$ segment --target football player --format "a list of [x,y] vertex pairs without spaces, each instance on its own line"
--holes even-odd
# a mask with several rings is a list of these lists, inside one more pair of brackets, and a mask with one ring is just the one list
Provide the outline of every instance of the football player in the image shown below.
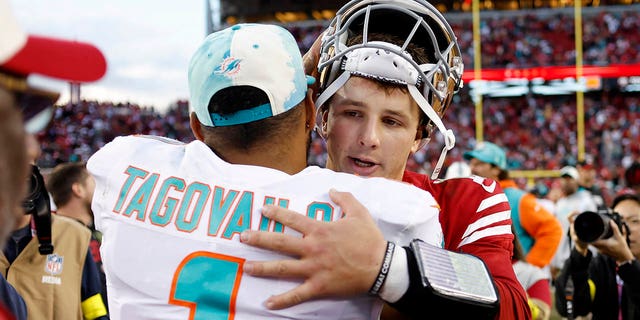
[[[305,57],[307,66],[317,64],[320,94],[316,101],[318,109],[316,121],[318,133],[325,138],[328,152],[327,168],[369,177],[384,177],[411,183],[433,194],[441,208],[440,219],[443,229],[446,249],[474,255],[482,259],[490,272],[499,295],[500,303],[496,319],[520,319],[531,318],[526,296],[511,267],[512,241],[510,211],[506,196],[495,181],[475,176],[436,181],[446,153],[454,146],[455,138],[451,130],[446,129],[441,119],[455,92],[461,87],[463,68],[461,52],[452,29],[440,12],[427,2],[418,0],[375,1],[357,0],[348,3],[339,10],[327,29]],[[320,296],[348,294],[339,284],[347,279],[364,276],[355,270],[351,272],[343,259],[351,260],[354,256],[343,243],[350,241],[368,243],[368,238],[357,239],[347,231],[343,233],[332,232],[327,225],[316,224],[307,236],[341,239],[335,248],[320,251],[317,244],[279,240],[280,235],[247,232],[247,244],[293,253],[301,251],[296,245],[306,248],[299,260],[290,260],[250,263],[250,273],[257,276],[282,277],[305,277],[308,284],[270,298],[268,302],[275,308],[283,308]],[[422,280],[414,262],[412,248],[405,247],[411,280],[402,293],[383,298],[406,314],[417,316],[424,314],[428,293],[422,290]],[[444,147],[431,177],[404,170],[408,157],[427,143],[432,137],[435,128],[443,137]],[[473,309],[453,305],[445,312],[465,315],[473,314]],[[274,217],[286,223],[293,213],[283,209],[275,209]],[[319,270],[324,264],[332,269]],[[403,212],[396,210],[395,215],[402,216]]]
[[[248,277],[243,274],[244,259],[280,259],[284,256],[249,247],[238,241],[242,232],[249,229],[289,234],[298,239],[300,235],[262,215],[259,209],[266,204],[275,204],[306,212],[298,217],[306,221],[338,221],[339,226],[355,220],[361,232],[369,234],[376,221],[388,241],[380,233],[373,244],[358,244],[367,250],[361,255],[370,262],[358,266],[360,271],[383,280],[391,274],[379,272],[381,261],[395,261],[395,243],[402,247],[417,237],[435,246],[441,245],[442,237],[435,200],[428,193],[413,186],[383,179],[375,181],[316,167],[307,167],[306,159],[315,111],[307,88],[312,79],[306,77],[300,52],[292,35],[284,29],[275,25],[239,24],[209,35],[194,54],[189,67],[191,126],[196,140],[188,144],[165,138],[150,136],[127,136],[114,139],[91,157],[86,165],[96,182],[92,208],[97,229],[103,232],[102,255],[107,278],[110,314],[115,318],[128,319],[275,319],[378,319],[382,304],[379,299],[364,294],[351,299],[327,299],[285,310],[270,310],[262,304],[274,291],[291,290],[299,281]],[[352,214],[349,206],[338,207],[348,195],[341,193],[327,193],[333,186],[352,193],[368,207],[373,216]],[[403,216],[393,215],[394,209],[406,212]],[[355,285],[370,287],[373,281]]]

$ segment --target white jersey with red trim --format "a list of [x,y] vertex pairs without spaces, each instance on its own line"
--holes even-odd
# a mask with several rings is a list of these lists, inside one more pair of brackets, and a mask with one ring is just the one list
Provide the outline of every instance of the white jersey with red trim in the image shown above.
[[262,305],[270,295],[287,292],[302,282],[291,280],[257,278],[242,274],[244,260],[265,260],[282,259],[286,257],[239,243],[239,234],[246,229],[300,234],[260,215],[259,210],[264,204],[278,204],[318,220],[335,221],[341,217],[340,209],[328,197],[329,188],[350,192],[367,207],[387,239],[406,246],[415,237],[440,247],[443,241],[436,202],[430,194],[411,185],[378,178],[365,179],[316,167],[309,167],[294,176],[265,167],[230,164],[222,160],[199,140],[186,144],[170,139],[146,136],[118,137],[91,157],[86,166],[97,181],[92,205],[96,227],[103,233],[102,254],[107,280],[111,319],[264,319],[284,318],[297,319],[377,319],[381,308],[381,300],[364,295],[356,298],[314,300],[283,310],[268,310]]

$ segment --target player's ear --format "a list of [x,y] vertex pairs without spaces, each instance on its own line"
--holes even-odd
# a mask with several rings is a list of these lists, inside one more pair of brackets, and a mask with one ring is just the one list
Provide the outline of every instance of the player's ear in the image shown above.
[[82,184],[78,182],[76,182],[72,184],[71,189],[74,195],[77,195],[78,197],[82,197],[84,193],[84,188]]
[[309,89],[305,98],[305,110],[306,112],[305,117],[305,121],[309,130],[313,130],[313,125],[315,122],[315,115],[316,109],[315,104],[313,100],[313,90]]
[[412,142],[411,152],[412,154],[416,152],[426,145],[429,141],[429,132],[425,125],[418,125],[414,139],[413,144]]
[[197,117],[194,111],[190,115],[190,125],[194,136],[197,140],[204,141],[204,136],[202,132],[202,127],[200,122],[197,118]]
[[410,151],[411,149],[411,154],[412,154],[418,151],[423,145],[423,139],[421,139],[415,138],[413,142]]
[[324,107],[321,111],[321,128],[320,128],[322,136],[326,137],[328,130],[327,126],[329,113],[328,107]]

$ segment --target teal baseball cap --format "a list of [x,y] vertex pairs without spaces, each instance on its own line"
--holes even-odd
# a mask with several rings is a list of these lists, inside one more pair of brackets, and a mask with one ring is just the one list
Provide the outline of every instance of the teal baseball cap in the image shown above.
[[483,162],[492,164],[498,167],[503,170],[507,170],[506,152],[500,147],[493,143],[484,141],[476,144],[475,148],[473,150],[465,152],[463,155],[464,159],[469,160],[475,158]]
[[[190,106],[201,123],[206,126],[229,126],[253,122],[284,113],[299,104],[305,98],[309,84],[315,82],[314,78],[305,75],[301,53],[296,41],[289,31],[277,25],[245,23],[247,24],[238,24],[211,34],[206,38],[191,58],[188,75],[190,95]],[[251,86],[261,90],[269,97],[269,103],[233,113],[222,115],[209,112],[208,107],[211,99],[218,91],[235,86]]]

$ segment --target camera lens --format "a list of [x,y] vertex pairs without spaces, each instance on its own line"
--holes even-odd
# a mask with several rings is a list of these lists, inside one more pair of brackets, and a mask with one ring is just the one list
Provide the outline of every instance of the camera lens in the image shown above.
[[609,224],[610,217],[595,212],[587,211],[577,216],[574,223],[574,229],[577,237],[582,241],[588,243],[601,239],[609,238],[613,234]]

